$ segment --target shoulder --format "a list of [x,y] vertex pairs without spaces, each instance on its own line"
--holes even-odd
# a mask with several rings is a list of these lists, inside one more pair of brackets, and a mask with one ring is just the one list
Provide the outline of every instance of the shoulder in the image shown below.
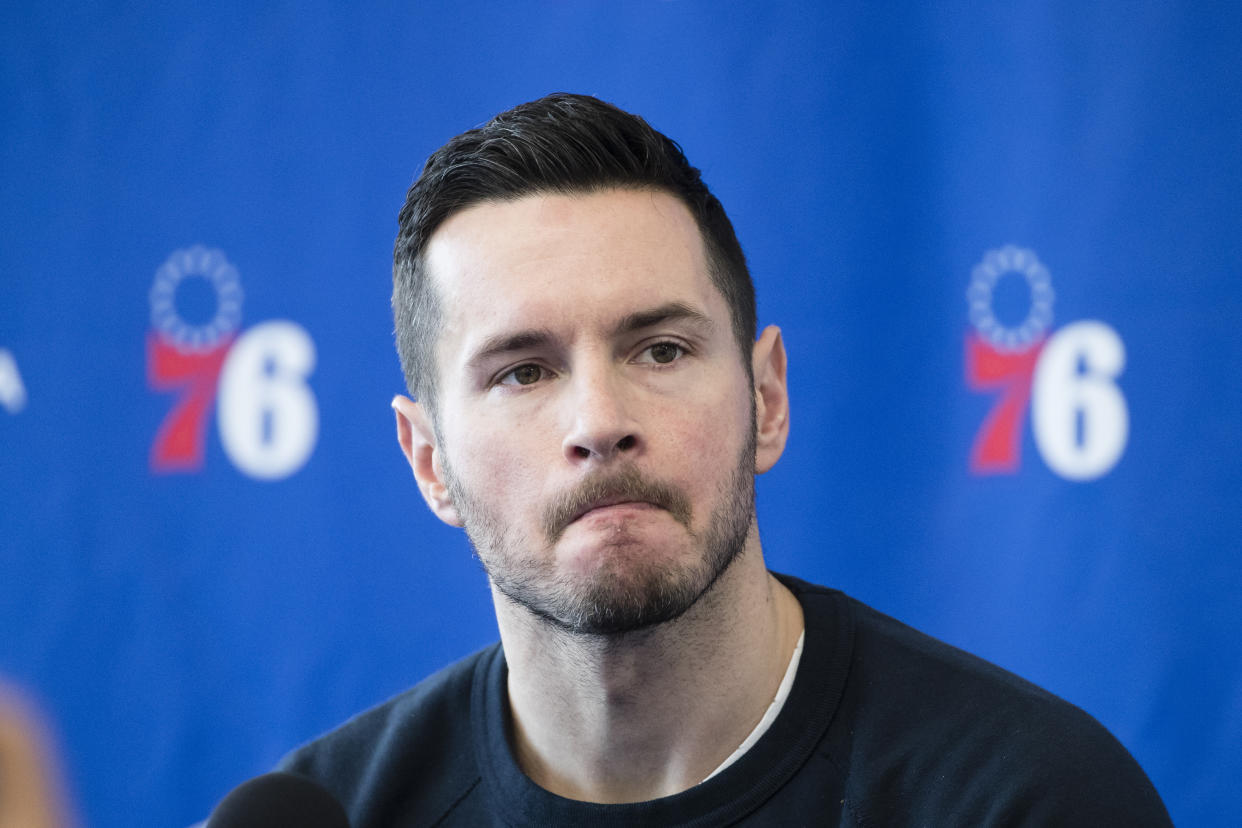
[[277,767],[315,779],[336,796],[350,815],[352,825],[384,824],[386,814],[444,812],[479,780],[470,734],[471,691],[480,667],[500,655],[498,644],[475,653],[443,669],[390,700],[357,715],[330,732],[291,752]]
[[958,824],[1026,823],[1168,825],[1168,816],[1150,781],[1128,751],[1090,714],[1006,670],[927,635],[833,590],[794,584],[807,613],[832,611],[851,627],[847,680],[826,746],[847,776],[847,791],[859,813],[880,824],[909,820]]

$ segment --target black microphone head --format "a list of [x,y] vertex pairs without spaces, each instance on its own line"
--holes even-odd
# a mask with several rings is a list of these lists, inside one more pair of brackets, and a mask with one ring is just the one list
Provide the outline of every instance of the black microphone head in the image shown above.
[[205,828],[349,828],[348,818],[340,803],[320,785],[306,777],[284,772],[273,772],[248,780],[231,791],[214,809]]

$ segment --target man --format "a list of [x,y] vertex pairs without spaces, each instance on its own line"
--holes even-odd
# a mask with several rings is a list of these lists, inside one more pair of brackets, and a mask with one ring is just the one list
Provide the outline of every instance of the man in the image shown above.
[[354,825],[750,824],[804,825],[1168,824],[1160,799],[1128,753],[1090,716],[1010,674],[918,633],[840,594],[766,571],[754,509],[753,476],[771,468],[783,451],[789,425],[785,354],[778,328],[756,332],[754,291],[730,221],[677,146],[640,119],[590,97],[554,95],[514,109],[454,139],[431,157],[402,209],[395,256],[393,301],[400,355],[414,399],[394,399],[399,442],[427,505],[440,519],[466,530],[490,580],[502,642],[450,667],[288,757],[282,767],[317,779],[343,803]]

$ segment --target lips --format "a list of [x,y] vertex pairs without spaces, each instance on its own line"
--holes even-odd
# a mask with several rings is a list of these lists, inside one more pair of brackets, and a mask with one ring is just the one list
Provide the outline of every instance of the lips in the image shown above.
[[678,522],[690,529],[691,513],[689,498],[679,487],[643,474],[633,467],[627,466],[619,469],[598,473],[571,486],[552,499],[547,505],[540,517],[544,535],[550,544],[555,543],[568,526],[595,511],[630,503],[636,509],[657,508],[666,512]]
[[597,510],[620,505],[632,505],[640,507],[659,508],[650,502],[622,496],[600,498],[575,513],[569,522],[573,523]]

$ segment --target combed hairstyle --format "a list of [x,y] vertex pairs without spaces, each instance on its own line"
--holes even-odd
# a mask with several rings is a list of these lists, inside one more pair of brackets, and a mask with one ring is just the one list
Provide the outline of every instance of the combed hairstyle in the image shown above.
[[425,250],[435,230],[454,213],[483,202],[507,201],[538,193],[579,194],[610,188],[652,189],[668,192],[682,201],[694,217],[703,238],[711,278],[730,308],[732,327],[748,374],[757,324],[754,290],[742,249],[722,205],[702,181],[699,170],[690,165],[679,146],[638,117],[590,96],[556,93],[503,112],[484,125],[458,135],[430,156],[419,178],[411,185],[399,217],[399,229],[394,250],[392,303],[398,352],[409,391],[427,406],[434,420],[438,376],[433,353],[442,323],[439,299],[427,274]]

